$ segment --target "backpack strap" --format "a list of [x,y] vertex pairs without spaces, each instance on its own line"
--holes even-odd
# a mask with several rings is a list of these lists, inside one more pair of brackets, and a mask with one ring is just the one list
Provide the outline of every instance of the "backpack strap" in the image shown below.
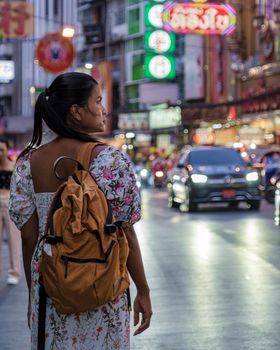
[[[88,142],[88,143],[83,144],[78,154],[77,160],[85,169],[89,169],[91,160],[93,154],[93,158],[94,158],[102,151],[100,150],[102,149],[98,150],[96,148],[98,146],[106,146],[106,144],[101,142],[95,142],[97,143],[92,142]],[[96,153],[95,150],[95,148],[96,149]]]

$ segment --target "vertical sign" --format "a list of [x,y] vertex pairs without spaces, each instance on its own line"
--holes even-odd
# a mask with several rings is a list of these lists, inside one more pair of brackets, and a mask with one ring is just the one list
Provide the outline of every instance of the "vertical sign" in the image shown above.
[[201,99],[205,97],[204,78],[204,50],[203,48],[204,44],[204,40],[203,36],[197,35],[187,35],[185,38],[185,72],[184,76],[185,98],[186,100]]

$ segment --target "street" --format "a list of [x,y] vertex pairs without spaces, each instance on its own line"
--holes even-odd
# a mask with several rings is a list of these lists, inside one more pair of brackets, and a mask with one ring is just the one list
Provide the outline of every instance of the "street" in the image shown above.
[[[274,226],[273,215],[273,206],[268,204],[263,199],[260,211],[250,211],[244,207],[237,210],[231,210],[225,207],[206,206],[197,212],[190,214],[182,214],[178,210],[167,208],[167,192],[144,189],[142,193],[143,209],[143,220],[135,226],[140,243],[147,276],[150,284],[154,315],[150,329],[141,335],[132,338],[132,350],[280,350],[280,300],[279,296],[280,284],[280,228]],[[5,286],[6,270],[0,281],[0,350],[22,350],[29,349],[29,336],[26,321],[26,307],[27,299],[25,283],[23,278],[19,286],[9,287]],[[4,258],[7,269],[8,252],[5,246]],[[132,294],[136,294],[133,287]]]

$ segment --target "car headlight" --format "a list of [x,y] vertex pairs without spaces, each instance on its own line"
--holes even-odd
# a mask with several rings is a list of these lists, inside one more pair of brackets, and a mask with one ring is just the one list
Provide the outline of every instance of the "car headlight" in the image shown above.
[[246,180],[250,182],[252,181],[256,181],[260,178],[259,177],[257,172],[251,172],[246,175]]
[[147,169],[143,169],[140,171],[140,175],[142,178],[146,178],[148,175],[148,170]]
[[208,179],[206,175],[198,174],[192,174],[191,177],[192,182],[195,183],[206,183]]
[[156,177],[163,177],[164,175],[163,171],[156,171],[155,174]]

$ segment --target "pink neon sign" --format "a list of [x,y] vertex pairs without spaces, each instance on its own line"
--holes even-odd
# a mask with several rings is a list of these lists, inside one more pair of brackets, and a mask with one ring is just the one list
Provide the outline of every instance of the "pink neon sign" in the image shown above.
[[229,35],[236,29],[236,13],[234,8],[227,4],[217,4],[211,3],[207,4],[197,3],[184,3],[168,2],[164,4],[163,13],[163,28],[167,31],[184,34],[210,34]]

